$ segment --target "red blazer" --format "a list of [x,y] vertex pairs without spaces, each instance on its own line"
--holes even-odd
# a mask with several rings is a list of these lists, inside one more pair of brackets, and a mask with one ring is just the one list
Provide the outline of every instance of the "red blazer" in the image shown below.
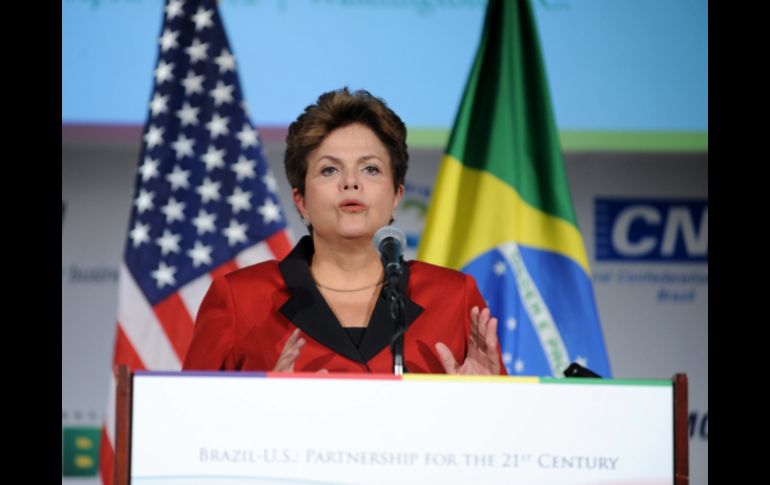
[[[314,372],[324,368],[330,372],[392,373],[393,366],[390,342],[395,327],[390,319],[388,303],[383,296],[379,297],[360,345],[356,346],[339,323],[315,285],[309,271],[308,263],[313,252],[312,240],[306,235],[283,261],[268,261],[244,268],[215,279],[203,300],[198,313],[192,341],[183,364],[183,370],[232,370],[269,371],[273,369],[288,337],[298,327],[306,341],[293,368],[298,372]],[[434,346],[436,342],[443,342],[450,348],[459,364],[465,360],[470,329],[470,309],[476,305],[483,309],[486,305],[472,277],[456,271],[416,261],[409,261],[400,284],[407,288],[405,310],[407,329],[404,340],[404,357],[406,370],[413,373],[445,373]],[[506,373],[498,347],[501,375]]]

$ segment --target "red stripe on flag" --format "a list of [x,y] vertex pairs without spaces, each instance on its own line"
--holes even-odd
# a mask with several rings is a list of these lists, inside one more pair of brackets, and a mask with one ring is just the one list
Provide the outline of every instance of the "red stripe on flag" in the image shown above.
[[276,259],[282,259],[291,251],[291,245],[287,236],[286,229],[277,232],[265,240],[267,243],[271,251]]
[[112,485],[114,472],[114,451],[106,433],[106,429],[102,426],[100,442],[100,450],[99,467],[103,485]]
[[219,277],[239,269],[239,268],[233,259],[216,268],[209,273],[212,279]]
[[180,361],[183,361],[192,338],[194,323],[188,310],[178,292],[177,291],[159,303],[154,305],[153,309]]
[[145,366],[135,349],[123,330],[119,322],[118,321],[117,327],[115,348],[113,363],[113,370],[120,364],[126,364],[133,370],[144,370]]

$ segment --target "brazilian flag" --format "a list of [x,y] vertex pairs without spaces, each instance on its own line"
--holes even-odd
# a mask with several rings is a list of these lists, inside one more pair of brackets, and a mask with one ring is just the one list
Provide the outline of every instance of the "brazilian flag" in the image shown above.
[[498,318],[498,334],[508,374],[539,376],[560,376],[571,362],[577,362],[605,377],[610,377],[610,369],[599,321],[583,239],[579,232],[567,181],[532,9],[527,0],[489,0],[481,40],[446,151],[440,166],[418,252],[419,260],[460,270],[474,276],[494,316]]

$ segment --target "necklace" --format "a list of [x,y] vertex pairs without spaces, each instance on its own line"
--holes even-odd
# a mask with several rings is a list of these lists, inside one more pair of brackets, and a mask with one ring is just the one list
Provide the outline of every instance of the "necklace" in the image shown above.
[[330,291],[339,292],[356,292],[361,291],[375,287],[382,284],[382,281],[376,282],[376,283],[359,288],[353,289],[337,289],[326,286],[321,284],[316,281],[315,284],[319,287]]
[[319,288],[325,289],[329,291],[347,293],[357,292],[376,287],[384,283],[381,280],[369,285],[360,288],[350,289],[342,289],[332,288],[322,284],[317,281],[313,272],[311,268],[310,272],[311,276],[315,283]]

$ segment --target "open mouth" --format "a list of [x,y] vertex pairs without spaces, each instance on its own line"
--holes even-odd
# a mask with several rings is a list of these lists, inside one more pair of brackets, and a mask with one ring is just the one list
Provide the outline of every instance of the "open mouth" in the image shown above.
[[362,203],[354,200],[348,200],[341,202],[338,207],[345,212],[359,212],[365,210],[366,206]]

